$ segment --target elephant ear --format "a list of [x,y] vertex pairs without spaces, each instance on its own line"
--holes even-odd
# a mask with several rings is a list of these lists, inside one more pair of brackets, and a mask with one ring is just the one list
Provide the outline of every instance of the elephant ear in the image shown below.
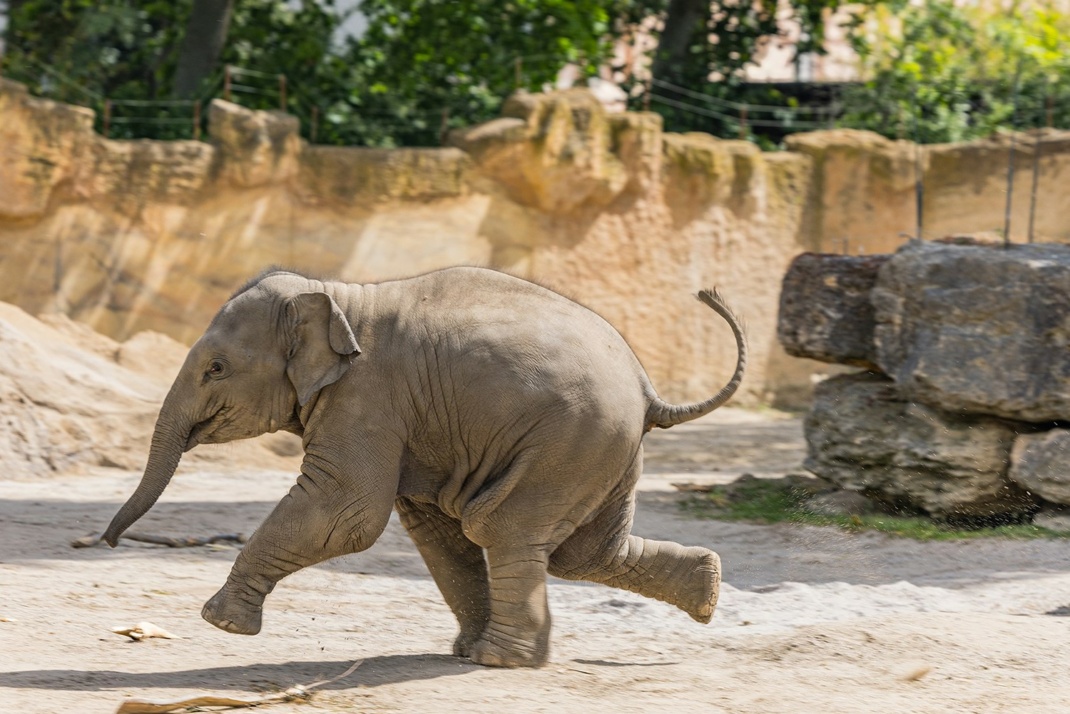
[[286,318],[289,328],[289,346],[287,368],[287,375],[297,392],[299,404],[303,406],[321,389],[339,380],[350,367],[352,358],[360,354],[360,350],[348,321],[336,302],[328,294],[317,292],[301,293],[290,299],[286,306]]

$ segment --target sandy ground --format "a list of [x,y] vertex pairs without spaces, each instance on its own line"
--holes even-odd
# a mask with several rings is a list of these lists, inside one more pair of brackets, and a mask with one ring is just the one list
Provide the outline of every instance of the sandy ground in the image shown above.
[[[803,448],[799,421],[784,415],[724,409],[697,423],[650,435],[635,532],[710,547],[722,556],[726,581],[714,623],[702,627],[674,608],[605,587],[552,580],[553,662],[543,670],[489,670],[447,655],[455,623],[396,519],[372,550],[300,572],[282,583],[268,600],[263,633],[253,638],[229,635],[200,620],[199,609],[223,582],[237,550],[230,546],[178,549],[125,543],[119,548],[71,549],[69,540],[101,529],[133,488],[140,474],[113,469],[45,480],[4,480],[0,489],[0,712],[113,712],[126,697],[168,700],[210,693],[248,697],[341,674],[355,659],[365,660],[353,674],[320,690],[308,704],[277,704],[262,711],[664,712],[672,711],[785,712],[1070,712],[1070,617],[1054,615],[1070,606],[1070,545],[1065,541],[994,540],[930,543],[788,525],[766,526],[691,520],[680,516],[672,481],[724,481],[740,473],[775,474],[798,472]],[[140,531],[176,536],[251,531],[292,483],[294,474],[276,471],[206,470],[203,461],[181,471],[157,507],[137,525]],[[110,633],[110,627],[148,620],[182,637],[133,642]]]

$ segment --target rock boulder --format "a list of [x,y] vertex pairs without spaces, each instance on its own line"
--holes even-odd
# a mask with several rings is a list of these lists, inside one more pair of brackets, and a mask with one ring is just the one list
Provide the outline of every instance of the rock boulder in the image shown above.
[[881,269],[872,296],[876,320],[877,361],[882,370],[896,381],[907,398],[947,411],[986,414],[1039,423],[1070,417],[1070,246],[1041,244],[1002,248],[917,242],[901,249]]
[[1011,449],[1017,434],[1015,425],[992,417],[960,416],[939,411],[906,399],[887,377],[871,372],[832,377],[816,386],[813,406],[804,423],[809,453],[804,465],[813,473],[845,489],[859,492],[891,505],[920,510],[937,517],[969,517],[1022,513],[1033,507],[1035,499],[1007,479]]
[[1012,454],[1012,463],[1009,473],[1009,478],[1022,488],[1052,503],[1070,505],[1070,429],[1053,429],[1046,432],[1022,436],[1016,441]]
[[[186,347],[160,334],[141,333],[125,343],[116,342],[58,314],[40,320],[13,306],[0,302],[0,472],[7,478],[33,478],[103,466],[135,470],[143,467],[160,405],[187,353]],[[294,435],[278,433],[239,443],[200,447],[183,456],[183,462],[210,463],[214,469],[228,463],[245,467],[295,468],[295,456],[301,453],[300,441]]]
[[1033,519],[1033,525],[1053,531],[1057,533],[1070,534],[1070,510],[1050,508],[1045,508],[1036,514]]
[[513,200],[548,213],[569,213],[581,207],[601,207],[607,205],[623,191],[629,181],[628,170],[614,150],[613,126],[600,102],[585,90],[567,90],[540,95],[521,92],[509,98],[503,106],[503,118],[451,134],[449,141],[475,158],[483,173],[501,184]]
[[876,352],[874,344],[874,312],[869,295],[876,283],[879,269],[888,259],[889,255],[855,256],[803,253],[793,260],[783,280],[777,327],[777,337],[787,353],[793,356],[872,369],[876,369]]
[[222,154],[224,177],[236,186],[244,188],[260,186],[287,180],[296,174],[302,147],[299,120],[294,116],[275,111],[255,111],[215,98],[209,106],[209,136]]
[[90,163],[87,158],[91,148],[97,140],[93,132],[94,113],[91,109],[59,103],[31,96],[24,86],[0,77],[0,162],[0,220],[17,221],[37,220],[46,214],[64,185],[78,184],[75,179],[81,167]]

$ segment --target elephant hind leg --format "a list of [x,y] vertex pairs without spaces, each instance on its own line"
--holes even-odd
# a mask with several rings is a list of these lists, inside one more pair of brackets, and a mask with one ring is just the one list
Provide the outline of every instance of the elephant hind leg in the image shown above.
[[547,663],[549,657],[551,620],[547,602],[546,580],[547,564],[545,549],[538,546],[509,545],[489,547],[487,553],[490,576],[491,603],[489,620],[482,634],[471,647],[470,658],[479,665],[500,667],[538,667]]
[[460,632],[453,645],[453,655],[465,657],[469,656],[472,645],[484,631],[490,616],[490,597],[487,566],[482,548],[468,539],[464,534],[459,520],[451,518],[436,505],[399,498],[395,504],[399,517],[424,560],[444,599],[455,615],[460,625]]
[[608,506],[591,522],[578,529],[553,552],[549,560],[549,574],[565,579],[591,581],[627,590],[674,605],[687,613],[698,622],[707,623],[711,620],[719,594],[721,571],[719,555],[703,547],[686,547],[674,542],[646,539],[630,534],[635,498],[630,494],[622,500]]

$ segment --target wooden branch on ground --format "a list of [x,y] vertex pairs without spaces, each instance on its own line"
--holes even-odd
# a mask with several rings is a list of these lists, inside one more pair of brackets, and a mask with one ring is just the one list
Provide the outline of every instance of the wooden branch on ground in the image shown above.
[[348,676],[362,664],[364,660],[356,660],[345,672],[331,679],[319,681],[306,685],[296,685],[282,692],[249,699],[205,695],[167,703],[160,703],[137,699],[130,699],[123,702],[117,710],[116,714],[166,714],[191,710],[200,712],[202,707],[244,708],[257,707],[269,704],[297,701],[308,701],[314,688],[335,682]]
[[[194,537],[178,538],[133,532],[129,532],[122,535],[120,539],[166,546],[173,548],[192,547],[204,546],[220,542],[231,542],[243,544],[248,540],[244,534],[221,534],[205,537]],[[78,548],[86,548],[96,546],[103,542],[103,533],[94,533],[84,537],[76,539],[71,542],[71,547]]]

